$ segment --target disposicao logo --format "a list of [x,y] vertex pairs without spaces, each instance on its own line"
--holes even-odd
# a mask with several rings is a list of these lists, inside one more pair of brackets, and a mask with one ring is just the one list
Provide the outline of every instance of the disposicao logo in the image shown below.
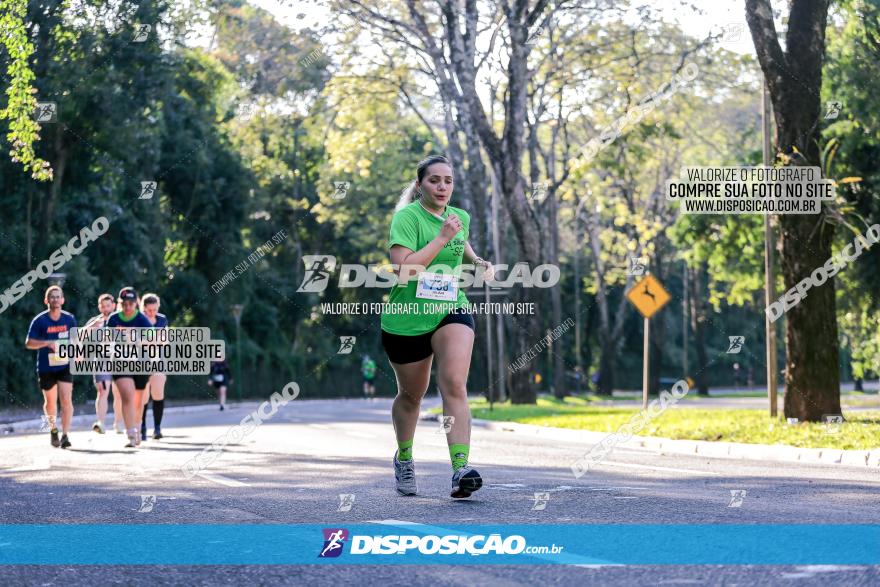
[[349,545],[349,555],[405,555],[414,550],[423,555],[468,555],[472,556],[491,555],[535,555],[558,554],[563,551],[564,546],[554,544],[550,545],[528,545],[525,538],[520,535],[511,535],[504,537],[496,533],[485,535],[466,535],[458,534],[436,535],[351,535],[346,528],[323,529],[324,544],[318,558],[340,557],[347,541]]
[[347,529],[334,528],[330,529],[323,529],[324,539],[323,548],[319,554],[319,558],[327,558],[338,557],[342,554],[344,542],[348,540],[349,534]]

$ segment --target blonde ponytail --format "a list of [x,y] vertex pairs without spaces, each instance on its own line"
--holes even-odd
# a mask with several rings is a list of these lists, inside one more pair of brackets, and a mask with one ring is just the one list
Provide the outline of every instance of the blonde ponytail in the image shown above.
[[418,192],[417,187],[416,189],[417,179],[407,185],[402,191],[397,204],[395,208],[395,212],[399,211],[414,201]]

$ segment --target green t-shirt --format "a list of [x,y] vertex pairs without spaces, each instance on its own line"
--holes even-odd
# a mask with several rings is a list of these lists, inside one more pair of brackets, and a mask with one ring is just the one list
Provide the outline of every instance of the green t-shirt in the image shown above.
[[[427,271],[438,265],[444,265],[456,270],[461,266],[465,243],[468,239],[470,216],[464,210],[447,205],[441,220],[429,212],[416,200],[394,214],[391,224],[388,246],[401,245],[415,252],[420,250],[439,235],[443,222],[450,213],[455,213],[462,222],[462,230],[442,248],[427,267]],[[469,306],[469,301],[460,287],[455,302],[416,298],[417,277],[413,276],[406,285],[396,285],[392,287],[388,301],[390,308],[381,316],[381,329],[391,334],[410,336],[420,335],[434,330],[451,309]],[[404,309],[411,309],[409,313],[394,311]]]

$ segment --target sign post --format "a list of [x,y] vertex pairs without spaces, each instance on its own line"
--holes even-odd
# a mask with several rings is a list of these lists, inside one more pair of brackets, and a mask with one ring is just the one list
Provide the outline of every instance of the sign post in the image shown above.
[[242,390],[243,382],[241,378],[241,359],[240,326],[240,322],[243,310],[243,304],[235,304],[230,307],[236,323],[236,352],[237,356],[236,361],[236,392],[237,400],[240,402],[242,398]]
[[648,403],[649,379],[649,362],[650,348],[649,344],[650,318],[671,300],[670,294],[664,289],[660,281],[652,275],[648,274],[636,283],[626,294],[627,298],[644,317],[643,373],[642,408],[646,410]]
[[642,409],[646,409],[648,404],[649,376],[649,370],[650,354],[649,341],[650,319],[645,317],[644,322],[643,360],[643,384]]

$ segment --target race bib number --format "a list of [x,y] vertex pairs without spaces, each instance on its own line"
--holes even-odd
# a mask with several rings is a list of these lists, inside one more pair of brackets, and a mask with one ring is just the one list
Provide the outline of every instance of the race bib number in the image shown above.
[[417,298],[446,301],[457,301],[457,285],[455,275],[423,272],[419,274],[416,295]]
[[212,377],[213,381],[220,382],[221,382],[224,380],[224,376],[221,374],[213,374]]
[[[49,366],[61,366],[69,364],[69,358],[60,358],[56,352],[50,352],[48,355]],[[68,332],[59,332],[58,337],[59,341],[61,341],[69,338]]]

